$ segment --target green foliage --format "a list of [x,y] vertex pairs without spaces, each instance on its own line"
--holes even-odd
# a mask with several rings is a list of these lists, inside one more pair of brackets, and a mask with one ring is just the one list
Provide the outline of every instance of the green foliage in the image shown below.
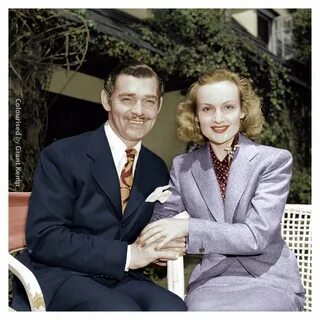
[[[121,60],[131,58],[140,60],[152,65],[159,71],[165,81],[175,80],[185,86],[189,85],[202,73],[210,69],[221,67],[226,67],[251,79],[254,87],[262,98],[263,110],[266,121],[265,127],[260,141],[266,144],[288,149],[292,152],[296,166],[303,170],[310,165],[310,106],[298,92],[291,79],[295,75],[293,70],[285,63],[257,45],[251,38],[233,28],[231,18],[228,10],[214,9],[164,9],[152,11],[155,18],[130,26],[139,35],[136,40],[142,39],[159,51],[152,52],[132,44],[104,34],[95,36],[91,40],[94,48],[101,52],[106,48],[106,56],[116,57]],[[304,62],[310,64],[309,56],[310,52],[310,10],[297,10],[293,15],[295,42],[295,52],[298,58]],[[292,192],[291,199],[298,203],[306,201],[304,194],[308,190],[310,195],[310,185],[299,186],[304,193]],[[294,172],[294,186],[299,187],[298,182],[303,182],[296,178]]]
[[[261,141],[266,144],[287,148],[293,153],[296,167],[303,168],[310,166],[310,103],[301,97],[291,78],[296,76],[288,64],[276,58],[266,50],[262,50],[252,38],[234,28],[229,10],[215,9],[158,9],[152,10],[154,18],[128,26],[135,32],[125,34],[126,40],[100,32],[96,22],[89,19],[86,10],[72,10],[78,18],[77,23],[65,17],[59,10],[12,10],[10,18],[10,78],[16,91],[10,95],[10,110],[14,110],[14,99],[23,94],[23,102],[28,104],[28,114],[28,130],[33,131],[25,135],[33,139],[29,147],[24,149],[31,153],[24,163],[30,163],[30,170],[26,173],[28,180],[26,186],[30,185],[34,163],[33,159],[39,152],[46,126],[46,108],[45,99],[40,93],[45,86],[53,66],[60,64],[70,68],[70,59],[74,56],[74,61],[80,63],[79,52],[84,56],[89,42],[88,51],[107,60],[124,60],[133,59],[142,61],[155,67],[165,81],[178,83],[185,89],[203,72],[218,67],[226,67],[251,79],[254,87],[262,98],[263,107],[266,123]],[[311,15],[310,10],[297,10],[293,15],[296,57],[310,67],[310,43]],[[142,41],[155,49],[151,50],[138,44]],[[302,202],[298,193],[293,193],[298,197],[294,202]],[[19,14],[25,14],[19,23]],[[14,178],[10,169],[10,182]],[[68,45],[69,50],[61,50]],[[11,134],[15,128],[10,126]],[[85,31],[87,27],[91,37]],[[23,24],[23,20],[31,22]],[[11,165],[15,159],[10,159]],[[33,79],[30,83],[25,80]],[[34,40],[28,42],[29,37]],[[76,43],[80,49],[76,50]],[[50,30],[49,34],[44,30]]]
[[311,202],[311,192],[310,194],[311,186],[311,169],[309,168],[294,167],[293,172],[291,183],[290,191],[287,202],[290,203],[310,204]]
[[89,31],[83,19],[78,15],[69,11],[45,9],[10,9],[9,14],[9,34],[10,38],[9,53],[9,163],[9,187],[11,191],[31,191],[33,173],[38,155],[43,146],[47,125],[47,117],[48,109],[45,92],[53,70],[59,67],[63,67],[67,69],[79,67],[84,60],[87,50]]
[[299,60],[305,64],[310,64],[311,58],[311,9],[300,9],[292,14],[293,20],[294,47],[294,52],[295,58]]
[[282,63],[275,59],[268,53],[259,49],[251,39],[238,33],[233,29],[228,11],[219,9],[163,9],[161,10],[153,10],[154,18],[146,23],[135,24],[131,26],[143,40],[153,45],[160,52],[152,52],[108,35],[100,34],[91,38],[94,50],[106,53],[107,56],[116,57],[121,60],[130,58],[138,59],[155,66],[166,81],[174,78],[183,83],[190,84],[200,74],[210,69],[221,67],[226,67],[243,75],[251,78],[254,85],[263,99],[264,110],[269,129],[273,131],[274,140],[281,144],[291,138],[282,130],[275,130],[281,127],[282,112],[287,108],[290,102],[291,91],[289,77],[289,69]]

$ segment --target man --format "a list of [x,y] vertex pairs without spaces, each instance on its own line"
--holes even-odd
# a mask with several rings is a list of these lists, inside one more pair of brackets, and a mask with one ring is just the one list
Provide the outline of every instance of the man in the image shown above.
[[139,269],[154,261],[173,260],[183,253],[184,244],[178,241],[172,241],[164,250],[155,251],[155,245],[142,247],[135,241],[150,219],[153,211],[154,203],[144,201],[154,189],[168,183],[168,172],[164,161],[141,145],[141,141],[154,125],[161,108],[163,92],[163,86],[158,76],[149,66],[141,64],[122,65],[109,76],[101,93],[102,105],[108,113],[108,121],[95,131],[60,140],[45,148],[41,153],[34,179],[29,208],[26,231],[27,251],[20,259],[28,266],[32,268],[44,293],[47,310],[104,311],[114,311],[167,310],[174,311],[186,309],[184,302],[174,294],[146,279]]

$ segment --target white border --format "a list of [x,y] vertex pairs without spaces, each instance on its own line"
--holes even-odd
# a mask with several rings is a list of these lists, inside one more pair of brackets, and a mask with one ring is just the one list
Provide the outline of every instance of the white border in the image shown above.
[[[0,307],[2,319],[50,319],[91,319],[155,319],[193,319],[199,316],[203,319],[226,318],[235,318],[252,319],[263,315],[254,313],[212,313],[208,312],[198,313],[191,312],[183,313],[99,313],[64,313],[66,312],[41,314],[21,313],[7,313],[7,290],[5,285],[7,281],[7,268],[6,261],[8,232],[7,227],[7,192],[8,162],[7,158],[8,142],[7,136],[8,130],[8,33],[4,31],[8,30],[8,8],[114,8],[108,5],[112,2],[106,1],[71,0],[67,1],[35,1],[11,0],[9,4],[0,3],[1,43],[1,97],[1,117],[2,123],[0,127],[1,147],[0,167],[1,187],[0,193],[1,205],[1,217],[0,230],[2,235],[0,269],[2,289]],[[318,1],[276,0],[262,0],[258,1],[248,0],[239,1],[235,0],[213,1],[174,1],[170,0],[152,1],[131,1],[116,0],[117,8],[239,8],[312,8],[313,14],[313,21],[312,30],[313,40],[312,87],[317,89],[312,94],[312,166],[313,224],[314,231],[313,260],[313,313],[290,313],[290,315],[282,313],[263,313],[267,317],[275,317],[281,319],[285,317],[294,318],[298,317],[319,318],[318,314],[320,309],[318,302],[320,297],[318,293],[320,268],[319,261],[319,227],[320,177],[319,173],[320,157],[320,125],[319,121],[320,95],[319,83],[320,71],[319,59],[320,55],[319,48],[319,5],[315,6]]]

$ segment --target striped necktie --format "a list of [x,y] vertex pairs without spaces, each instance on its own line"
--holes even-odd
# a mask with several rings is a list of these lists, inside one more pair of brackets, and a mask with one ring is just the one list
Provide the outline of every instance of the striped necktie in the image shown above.
[[123,214],[127,205],[133,181],[133,167],[134,159],[136,154],[136,150],[133,148],[127,148],[126,151],[127,161],[124,166],[121,172],[120,179],[121,204],[122,206],[122,212]]

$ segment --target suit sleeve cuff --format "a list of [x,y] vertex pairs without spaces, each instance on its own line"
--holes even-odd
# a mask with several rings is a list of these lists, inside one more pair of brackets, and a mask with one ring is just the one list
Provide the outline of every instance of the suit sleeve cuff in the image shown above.
[[[205,225],[207,221],[203,221],[202,219],[190,218],[189,222],[189,226],[188,247],[188,251],[186,251],[190,254],[204,254],[208,253],[204,244],[204,243],[208,243],[204,240],[206,240],[206,236],[204,231],[205,229]],[[214,236],[213,234],[212,237]]]

